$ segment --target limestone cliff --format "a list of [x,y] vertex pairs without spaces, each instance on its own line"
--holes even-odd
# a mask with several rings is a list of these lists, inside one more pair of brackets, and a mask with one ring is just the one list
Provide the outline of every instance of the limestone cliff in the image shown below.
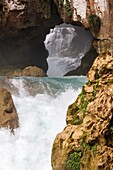
[[106,54],[103,54],[98,56],[88,74],[88,81],[83,87],[81,93],[73,104],[69,106],[66,119],[67,125],[63,131],[57,135],[53,145],[52,154],[52,164],[53,170],[109,170],[113,170],[113,111],[113,56],[110,52]]
[[[57,135],[53,144],[52,153],[52,166],[53,170],[112,170],[113,168],[113,118],[113,52],[113,26],[112,28],[113,20],[113,8],[113,2],[110,0],[103,0],[105,1],[97,0],[83,0],[79,1],[75,0],[71,1],[64,1],[56,0],[55,2],[59,8],[59,12],[61,12],[61,18],[67,22],[71,22],[75,21],[79,24],[83,24],[85,27],[90,29],[94,36],[95,40],[94,45],[100,55],[96,59],[87,75],[88,81],[83,87],[81,93],[73,104],[69,106],[67,113],[66,119],[67,125],[62,132]],[[97,24],[99,26],[96,28]],[[65,16],[68,15],[68,18]]]

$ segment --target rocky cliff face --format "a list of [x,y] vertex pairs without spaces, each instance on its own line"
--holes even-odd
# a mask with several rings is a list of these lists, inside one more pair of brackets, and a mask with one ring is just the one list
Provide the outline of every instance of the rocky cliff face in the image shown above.
[[94,36],[95,40],[93,44],[100,55],[96,59],[87,75],[88,81],[83,87],[81,93],[73,104],[69,106],[67,113],[66,120],[67,125],[62,132],[57,135],[53,144],[52,153],[52,166],[53,170],[112,170],[113,168],[113,130],[113,92],[113,41],[113,32],[112,28],[113,18],[112,16],[113,12],[112,8],[113,4],[112,0],[106,0],[102,1],[98,0],[88,0],[76,1],[78,0],[70,1],[63,1],[55,0],[56,3],[59,8],[59,12],[61,11],[61,18],[67,22],[71,22],[75,21],[79,24],[83,24],[85,27],[90,29]]
[[90,169],[97,170],[113,170],[113,161],[112,163],[113,157],[113,55],[109,53],[98,56],[88,74],[88,82],[84,85],[81,93],[73,104],[69,106],[66,119],[67,125],[63,131],[57,135],[53,145],[52,154],[52,164],[53,170],[92,170]]
[[56,3],[58,7],[60,15],[63,20],[63,21],[71,23],[76,22],[78,22],[78,24],[82,24],[85,27],[90,29],[96,39],[98,39],[98,41],[96,41],[94,45],[99,53],[103,51],[104,53],[106,50],[106,48],[110,50],[111,52],[113,49],[113,27],[112,28],[113,20],[113,1],[111,0],[103,0],[105,1],[97,0],[80,0],[82,1],[74,0],[70,1],[66,0],[55,0]]
[[40,0],[1,0],[0,3],[0,72],[1,70],[1,73],[3,68],[7,69],[20,68],[24,68],[29,65],[35,65],[41,68],[46,72],[47,70],[47,64],[46,59],[48,55],[47,49],[46,51],[43,41],[44,42],[46,34],[49,32],[50,28],[57,24],[59,24],[62,22],[57,11],[56,5],[50,1]]

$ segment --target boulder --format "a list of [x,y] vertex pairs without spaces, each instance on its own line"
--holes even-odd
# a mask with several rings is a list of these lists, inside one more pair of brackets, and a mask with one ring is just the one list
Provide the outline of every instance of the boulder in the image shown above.
[[4,127],[9,128],[12,130],[18,127],[19,125],[18,121],[18,117],[16,109],[14,105],[13,100],[9,91],[4,88],[0,88],[0,127]]
[[35,66],[29,66],[24,69],[23,70],[19,69],[16,70],[11,72],[6,73],[6,76],[11,77],[15,77],[26,76],[41,77],[46,77],[46,75],[44,71],[40,68]]

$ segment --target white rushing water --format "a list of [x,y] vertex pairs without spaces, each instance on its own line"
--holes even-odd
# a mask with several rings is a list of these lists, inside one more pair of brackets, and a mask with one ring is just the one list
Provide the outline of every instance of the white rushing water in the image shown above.
[[14,89],[14,87],[18,90],[13,92],[13,88],[12,90],[14,103],[17,109],[19,117],[19,124],[20,124],[19,128],[15,130],[15,135],[13,135],[8,131],[10,130],[0,129],[0,170],[51,170],[51,152],[53,140],[55,139],[56,134],[63,130],[65,126],[65,122],[66,112],[68,105],[72,103],[80,92],[80,88],[85,81],[84,77],[75,77],[71,78],[52,78],[54,79],[46,78],[38,78],[40,79],[32,78],[20,78],[8,80]]
[[91,47],[92,42],[93,38],[90,32],[82,27],[74,26],[65,23],[60,25],[55,26],[55,28],[50,30],[50,32],[46,37],[45,42],[45,46],[49,53],[49,55],[47,59],[48,64],[48,68],[47,75],[52,77],[57,76],[62,76],[64,75],[70,71],[75,70],[77,67],[81,65],[81,60]]

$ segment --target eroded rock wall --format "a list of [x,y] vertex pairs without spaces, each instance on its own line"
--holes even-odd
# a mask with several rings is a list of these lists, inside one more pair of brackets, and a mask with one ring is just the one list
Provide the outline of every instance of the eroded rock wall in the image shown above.
[[74,103],[68,107],[66,119],[67,125],[62,132],[57,135],[55,140],[53,144],[52,153],[52,164],[53,170],[92,170],[90,169],[97,170],[113,170],[113,161],[112,163],[113,157],[113,55],[109,53],[105,54],[99,55],[95,61],[94,61],[93,65],[88,74],[88,82],[83,86],[82,91]]

